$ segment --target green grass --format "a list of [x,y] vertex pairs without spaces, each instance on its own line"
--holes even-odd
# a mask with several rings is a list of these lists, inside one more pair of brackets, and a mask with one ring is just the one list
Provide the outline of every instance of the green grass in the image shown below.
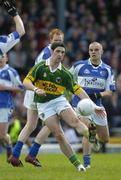
[[[42,168],[36,168],[29,164],[24,162],[24,155],[22,155],[21,159],[24,164],[24,167],[18,168],[13,167],[5,162],[5,155],[0,155],[0,180],[120,180],[121,178],[121,155],[119,154],[93,154],[92,159],[93,157],[92,167],[85,172],[77,172],[75,168],[68,160],[64,155],[60,154],[42,154],[38,156],[38,158],[41,162],[43,166]],[[82,155],[78,154],[78,155],[82,160]]]

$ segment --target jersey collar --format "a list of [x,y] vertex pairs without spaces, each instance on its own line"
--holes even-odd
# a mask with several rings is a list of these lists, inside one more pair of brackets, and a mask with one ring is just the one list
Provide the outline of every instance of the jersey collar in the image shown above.
[[[88,62],[89,64],[93,66],[92,62],[91,61],[89,57]],[[102,60],[101,60],[99,65],[96,67],[102,66]],[[95,66],[94,65],[94,67],[95,67]]]
[[49,66],[51,72],[55,72],[57,69],[61,70],[62,68],[62,64],[60,62],[57,68],[53,70],[51,69],[50,62],[50,58],[46,60],[45,64],[48,66]]
[[0,68],[0,70],[4,70],[8,69],[9,65],[7,63],[4,67]]

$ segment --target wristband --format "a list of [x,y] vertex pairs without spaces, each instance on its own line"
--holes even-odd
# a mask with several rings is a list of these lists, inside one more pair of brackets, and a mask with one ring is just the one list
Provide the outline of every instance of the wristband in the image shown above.
[[96,99],[101,99],[102,98],[101,93],[96,93],[92,94],[88,94],[89,96],[92,100],[93,101],[98,100]]
[[35,94],[38,89],[36,86],[34,89]]

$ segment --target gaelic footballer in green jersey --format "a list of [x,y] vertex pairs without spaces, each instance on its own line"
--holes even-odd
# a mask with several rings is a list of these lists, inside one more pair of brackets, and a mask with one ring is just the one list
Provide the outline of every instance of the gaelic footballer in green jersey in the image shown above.
[[42,62],[41,62],[32,68],[28,75],[26,76],[25,81],[32,81],[34,85],[40,89],[42,89],[46,92],[46,96],[39,96],[35,93],[34,101],[37,102],[41,103],[46,102],[53,99],[58,97],[65,94],[63,93],[67,90],[71,91],[72,93],[76,95],[80,94],[81,90],[82,90],[80,86],[77,84],[72,75],[62,64],[59,65],[57,69],[54,73],[52,72],[51,71],[49,67],[50,61],[50,59],[47,60]]

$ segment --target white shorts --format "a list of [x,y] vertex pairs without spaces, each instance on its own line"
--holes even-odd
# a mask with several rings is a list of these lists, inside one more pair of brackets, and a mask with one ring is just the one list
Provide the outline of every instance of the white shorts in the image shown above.
[[98,125],[103,126],[107,126],[108,122],[107,124],[107,114],[105,118],[103,118],[100,116],[99,116],[95,113],[92,114],[92,115],[88,117],[91,121]]
[[[97,125],[103,126],[107,126],[108,125],[107,118],[107,114],[105,118],[103,118],[100,116],[99,116],[94,112],[93,114],[89,116],[84,116],[87,118],[91,121],[95,123]],[[80,116],[79,112],[76,110],[75,111],[77,112],[78,116]]]
[[34,110],[37,110],[37,105],[34,101],[34,91],[26,90],[26,92],[24,98],[24,103],[23,103],[26,108]]
[[9,108],[0,108],[0,123],[7,123],[12,119],[13,109]]
[[38,114],[39,114],[40,119],[42,119],[44,121],[48,118],[56,114],[59,115],[61,111],[66,110],[64,109],[70,108],[72,109],[71,105],[69,103],[66,99],[65,97],[61,96],[57,98],[56,98],[45,103],[37,103]]

